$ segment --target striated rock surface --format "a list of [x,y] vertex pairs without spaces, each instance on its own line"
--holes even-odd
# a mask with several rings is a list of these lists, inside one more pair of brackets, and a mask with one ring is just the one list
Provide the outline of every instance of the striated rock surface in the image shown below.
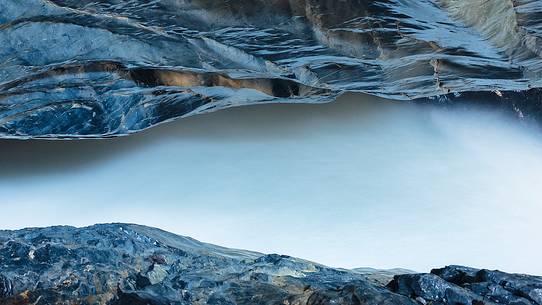
[[539,89],[542,85],[542,3],[537,0],[275,0],[159,0],[105,1],[83,0],[1,0],[0,8],[0,138],[61,138],[106,137],[130,134],[165,121],[233,106],[260,103],[317,103],[330,101],[343,92],[354,91],[395,99],[441,102],[462,101],[493,103],[516,112],[519,117],[542,119],[542,99]]
[[[149,227],[127,224],[109,224],[84,228],[58,227],[12,231],[0,231],[0,304],[94,304],[123,305],[202,304],[228,305],[241,304],[340,304],[348,305],[373,304],[405,305],[426,304],[525,304],[542,305],[542,278],[454,266],[433,270],[431,274],[413,274],[405,270],[380,271],[366,268],[354,270],[335,269],[296,258],[274,254],[268,255],[247,251],[229,249],[208,244]],[[386,286],[382,280],[384,275],[394,279]],[[396,272],[407,272],[401,276]]]

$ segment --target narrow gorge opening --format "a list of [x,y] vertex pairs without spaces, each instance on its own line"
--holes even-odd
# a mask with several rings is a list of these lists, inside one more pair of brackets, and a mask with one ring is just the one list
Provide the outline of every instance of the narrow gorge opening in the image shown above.
[[535,241],[542,227],[537,216],[541,213],[539,180],[542,169],[542,142],[539,129],[498,110],[471,106],[450,108],[394,102],[357,94],[342,96],[337,103],[319,105],[266,105],[242,107],[194,117],[168,124],[125,138],[76,142],[3,142],[0,154],[0,191],[3,205],[0,220],[4,228],[66,224],[79,226],[122,219],[126,222],[143,223],[224,246],[293,255],[338,267],[400,267],[426,272],[432,267],[453,263],[518,272],[542,272],[537,264],[540,247]]

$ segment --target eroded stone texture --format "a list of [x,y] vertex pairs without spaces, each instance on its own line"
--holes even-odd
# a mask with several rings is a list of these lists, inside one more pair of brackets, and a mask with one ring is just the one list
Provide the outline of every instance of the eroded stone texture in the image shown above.
[[412,274],[396,275],[386,287],[382,278],[402,270],[381,271],[364,268],[352,271],[332,268],[288,256],[273,254],[266,255],[254,252],[223,248],[148,227],[124,224],[110,224],[84,228],[58,227],[12,231],[0,231],[0,304],[75,304],[142,305],[198,304],[247,305],[251,304],[348,305],[405,305],[428,304],[472,305],[487,304],[539,304],[542,278],[533,276],[508,274],[501,272],[453,266],[435,270],[430,274]]
[[0,137],[106,137],[129,134],[169,120],[234,106],[259,103],[314,103],[332,101],[340,92],[355,91],[396,99],[411,100],[487,102],[509,108],[522,117],[542,118],[542,103],[540,96],[542,62],[540,2],[536,0],[498,0],[494,1],[448,0],[277,0],[273,1],[255,0],[132,1],[54,0],[5,0],[0,2]]
[[478,304],[498,304],[541,305],[542,277],[516,274],[509,274],[498,271],[482,270],[459,266],[450,266],[442,269],[435,269],[429,274],[419,274],[397,275],[388,286],[394,292],[438,304],[459,304],[463,305]]

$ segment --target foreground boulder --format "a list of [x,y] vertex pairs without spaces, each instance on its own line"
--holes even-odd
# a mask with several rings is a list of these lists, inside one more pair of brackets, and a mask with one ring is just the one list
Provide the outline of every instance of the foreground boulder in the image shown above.
[[393,281],[388,284],[388,288],[397,293],[414,298],[423,303],[467,305],[474,304],[529,304],[538,305],[542,304],[542,278],[534,276],[504,273],[499,271],[482,270],[458,266],[449,266],[441,269],[435,269],[429,274],[412,274],[395,276]]
[[[58,227],[12,231],[0,231],[0,304],[102,304],[106,305],[233,304],[305,304],[309,305],[340,304],[394,305],[437,304],[541,304],[542,278],[533,276],[513,275],[495,271],[480,270],[453,266],[435,270],[430,274],[399,274],[395,271],[383,271],[368,269],[347,270],[335,269],[300,259],[274,254],[267,255],[249,251],[229,249],[200,242],[190,238],[143,226],[124,224],[108,224],[84,228]],[[385,286],[387,276],[392,281]]]

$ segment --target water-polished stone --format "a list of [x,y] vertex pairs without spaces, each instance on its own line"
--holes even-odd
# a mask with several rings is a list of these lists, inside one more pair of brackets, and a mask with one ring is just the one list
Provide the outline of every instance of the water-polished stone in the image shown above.
[[354,91],[395,99],[440,102],[463,100],[492,103],[512,110],[520,117],[542,118],[542,100],[539,89],[542,83],[542,22],[539,16],[541,5],[538,0],[427,0],[413,1],[391,0],[241,0],[148,1],[38,0],[5,0],[0,3],[0,137],[106,137],[130,134],[169,120],[234,106],[262,103],[317,103],[330,101],[343,92]]

